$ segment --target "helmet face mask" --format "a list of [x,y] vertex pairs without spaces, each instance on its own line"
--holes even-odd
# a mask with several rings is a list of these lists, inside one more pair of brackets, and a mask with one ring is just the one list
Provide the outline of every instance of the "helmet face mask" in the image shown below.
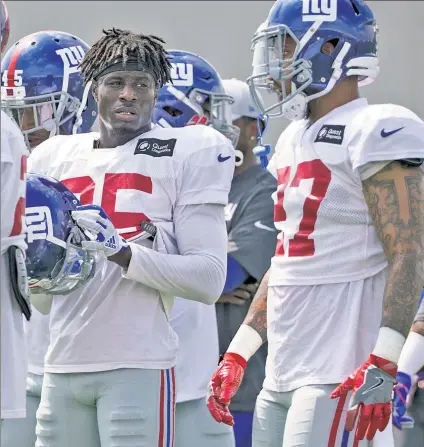
[[59,134],[59,130],[70,120],[75,119],[78,110],[81,106],[81,102],[77,98],[70,95],[66,92],[60,92],[56,93],[50,93],[33,96],[29,99],[24,98],[22,99],[2,99],[2,109],[17,123],[26,142],[28,147],[34,147],[43,141],[35,140],[35,144],[31,141],[34,133],[39,133],[43,132],[47,138]]
[[[301,43],[294,33],[285,25],[276,25],[256,33],[252,41],[253,61],[253,74],[247,79],[256,103],[262,114],[272,117],[284,115],[284,105],[297,95],[305,91],[312,83],[311,63],[307,60],[298,58],[301,47]],[[265,89],[269,92],[277,94],[278,102],[269,107],[265,107],[259,99],[259,92],[255,89]],[[288,43],[289,39],[295,47],[292,51],[288,51]]]
[[208,123],[207,124],[223,134],[231,141],[234,147],[236,146],[239,136],[240,131],[237,126],[232,125],[231,105],[234,101],[232,97],[224,93],[209,92],[201,89],[193,89],[189,96],[190,101],[201,105],[201,115],[206,115],[208,119]]
[[88,252],[75,245],[74,246],[73,239],[76,235],[72,232],[69,236],[65,248],[65,257],[58,262],[52,270],[50,277],[39,279],[33,276],[29,280],[29,287],[32,294],[67,295],[83,285],[94,276],[95,270],[95,258]]

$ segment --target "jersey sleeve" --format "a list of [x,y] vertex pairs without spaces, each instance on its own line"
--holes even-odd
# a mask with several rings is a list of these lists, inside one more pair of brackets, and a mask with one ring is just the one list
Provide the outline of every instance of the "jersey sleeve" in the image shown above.
[[355,130],[349,143],[349,153],[353,169],[356,171],[369,163],[399,160],[410,158],[424,158],[424,122],[412,112],[404,107],[392,105],[369,106],[365,112],[356,117],[352,125]]
[[1,136],[1,163],[4,164],[9,163],[13,163],[13,159],[12,155],[10,142],[7,133],[2,131]]
[[2,124],[1,137],[1,163],[9,163],[13,164],[15,159],[19,159],[23,155],[28,155],[28,151],[26,147],[24,139],[18,127],[5,112],[1,111],[1,120]]
[[60,153],[60,146],[68,136],[53,136],[55,137],[50,138],[39,145],[32,151],[30,156],[28,159],[28,165],[27,172],[30,172],[42,175],[48,175],[48,171],[54,154]]
[[[234,173],[235,163],[235,155],[234,150],[229,140],[217,132],[218,134],[211,145],[190,153],[184,160],[177,176],[177,187],[178,193],[177,206],[200,204],[208,204],[206,203],[225,205],[228,203],[228,195]],[[202,144],[202,140],[198,143]]]
[[259,280],[269,268],[272,257],[275,251],[276,243],[277,231],[274,225],[274,207],[271,195],[277,189],[277,184],[270,178],[271,181],[258,185],[257,193],[249,197],[249,202],[245,209],[229,233],[228,242],[228,254],[232,257],[247,270],[250,275]]

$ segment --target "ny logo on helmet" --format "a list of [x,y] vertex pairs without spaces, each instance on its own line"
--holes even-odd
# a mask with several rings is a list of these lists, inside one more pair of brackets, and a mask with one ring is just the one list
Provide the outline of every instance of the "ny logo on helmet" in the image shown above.
[[84,57],[85,53],[84,49],[79,45],[78,46],[74,46],[60,49],[56,50],[56,54],[57,54],[61,57],[64,64],[65,69],[70,73],[79,72],[78,66]]
[[36,207],[28,207],[25,212],[26,216],[27,232],[28,245],[36,240],[46,240],[62,247],[66,249],[66,242],[54,236],[53,225],[50,208],[46,206],[40,206]]
[[337,0],[303,0],[302,20],[305,22],[314,22],[319,20],[331,22],[335,21],[337,18]]
[[174,86],[193,86],[193,65],[184,63],[171,63],[171,77]]

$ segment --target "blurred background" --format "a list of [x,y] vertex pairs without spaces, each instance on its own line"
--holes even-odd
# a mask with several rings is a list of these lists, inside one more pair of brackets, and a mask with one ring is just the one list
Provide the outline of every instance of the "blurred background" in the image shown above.
[[[27,34],[43,30],[58,30],[75,34],[90,44],[100,37],[102,28],[116,27],[157,35],[164,38],[169,49],[180,49],[195,52],[213,64],[223,78],[235,77],[244,80],[251,74],[251,57],[250,44],[253,33],[266,18],[273,2],[268,0],[248,1],[25,1],[9,0],[7,4],[11,26],[9,46]],[[368,2],[376,15],[380,32],[379,49],[381,72],[376,82],[370,86],[363,88],[362,93],[372,103],[392,102],[408,107],[424,119],[424,91],[422,81],[424,69],[424,45],[422,22],[424,18],[424,1],[397,1],[381,0]],[[265,138],[266,142],[275,145],[279,135],[288,123],[283,119],[273,119]]]

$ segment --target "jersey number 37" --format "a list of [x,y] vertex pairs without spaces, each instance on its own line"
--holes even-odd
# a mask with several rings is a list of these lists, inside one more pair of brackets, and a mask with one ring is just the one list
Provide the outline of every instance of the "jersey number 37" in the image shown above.
[[303,207],[302,217],[299,223],[298,230],[291,239],[285,242],[284,234],[282,231],[278,238],[276,249],[276,256],[283,256],[287,251],[287,256],[292,257],[298,257],[313,256],[315,252],[315,244],[314,239],[309,236],[314,232],[319,208],[327,192],[331,179],[331,172],[327,166],[318,159],[303,162],[297,165],[296,173],[290,183],[291,166],[289,166],[277,169],[278,182],[277,199],[274,210],[274,220],[278,229],[278,223],[286,221],[287,217],[283,204],[285,195],[289,188],[298,188],[302,180],[308,179],[312,179],[312,186],[311,191],[302,204],[298,205]]

